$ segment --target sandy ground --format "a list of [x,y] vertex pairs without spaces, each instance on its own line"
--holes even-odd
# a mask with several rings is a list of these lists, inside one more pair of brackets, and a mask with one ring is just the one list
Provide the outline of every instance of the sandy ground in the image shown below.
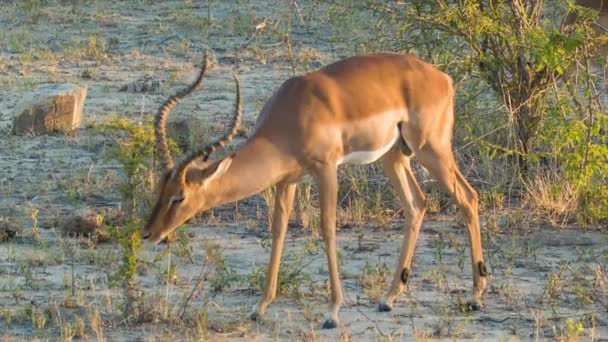
[[[341,313],[342,326],[333,332],[320,329],[326,308],[327,274],[321,242],[295,227],[291,227],[285,250],[287,263],[302,257],[301,272],[312,278],[297,285],[301,294],[281,296],[269,307],[264,322],[250,322],[247,316],[259,297],[246,278],[267,263],[268,251],[261,246],[264,237],[256,237],[242,222],[210,224],[189,228],[193,234],[191,262],[177,256],[175,246],[171,247],[171,256],[152,264],[138,279],[148,299],[158,297],[159,307],[164,297],[169,298],[169,311],[181,311],[181,297],[191,292],[206,257],[202,245],[220,245],[230,268],[243,278],[222,292],[206,292],[192,301],[191,308],[208,311],[211,337],[222,339],[319,339],[334,340],[346,334],[356,340],[375,340],[388,337],[398,340],[409,340],[414,336],[421,339],[524,340],[551,340],[559,336],[567,318],[594,320],[594,329],[585,329],[585,339],[601,340],[608,332],[604,305],[585,303],[578,291],[594,287],[594,271],[597,266],[597,252],[607,244],[605,235],[590,232],[583,234],[570,230],[561,231],[538,229],[532,233],[513,233],[498,237],[485,247],[491,274],[485,308],[476,312],[463,312],[458,304],[467,299],[472,281],[467,256],[459,251],[466,243],[462,229],[453,225],[451,217],[435,217],[424,224],[417,250],[409,288],[390,313],[377,313],[375,300],[362,288],[361,277],[366,264],[382,269],[385,265],[392,269],[401,240],[398,219],[390,229],[365,228],[365,239],[360,243],[355,227],[339,231],[338,246],[343,256],[341,275],[346,298]],[[57,306],[66,318],[78,314],[86,316],[85,307],[97,307],[108,321],[104,337],[127,341],[133,336],[148,339],[189,336],[186,328],[175,329],[169,324],[145,324],[123,325],[118,318],[111,321],[114,301],[120,301],[120,291],[110,286],[108,263],[116,262],[116,246],[100,244],[96,249],[83,248],[75,242],[75,257],[65,256],[71,239],[59,246],[59,239],[47,231],[40,237],[45,242],[42,246],[26,240],[0,245],[1,302],[10,310],[20,307],[51,308]],[[19,319],[0,323],[4,335],[16,337],[33,336],[50,337],[60,333],[50,321],[46,330],[36,330],[30,321]],[[148,245],[140,258],[151,261],[167,247]],[[71,297],[72,262],[76,281],[76,297],[82,304],[72,307],[64,302]],[[170,262],[176,266],[175,282],[167,282],[163,275]],[[554,294],[548,295],[550,279],[558,283]],[[97,336],[89,328],[89,339]]]
[[[119,205],[120,165],[103,157],[108,138],[88,126],[116,115],[139,119],[152,115],[167,95],[192,80],[203,51],[213,50],[216,63],[201,90],[178,107],[172,115],[197,117],[210,123],[207,129],[217,136],[228,122],[234,96],[231,72],[239,73],[243,86],[246,128],[251,126],[264,102],[278,85],[293,74],[283,41],[267,33],[241,49],[260,22],[284,22],[290,7],[269,1],[250,1],[237,6],[232,2],[211,2],[209,26],[207,1],[140,1],[49,1],[49,5],[34,9],[3,3],[0,24],[0,216],[15,218],[25,228],[21,237],[0,244],[0,338],[7,340],[67,338],[82,320],[84,339],[135,340],[352,340],[359,341],[382,340],[596,340],[608,340],[607,288],[608,240],[606,233],[580,228],[556,229],[527,219],[526,213],[486,211],[482,218],[494,217],[498,223],[484,229],[484,247],[490,274],[486,307],[476,312],[461,310],[472,289],[466,234],[453,215],[429,215],[422,228],[409,288],[389,314],[376,311],[376,296],[387,289],[401,242],[403,222],[397,215],[384,230],[375,224],[343,227],[337,233],[345,298],[339,328],[331,331],[320,330],[327,304],[327,274],[322,241],[292,220],[285,251],[286,264],[295,272],[296,284],[270,306],[263,322],[252,322],[247,318],[260,293],[250,279],[266,267],[268,234],[264,227],[264,203],[259,196],[239,203],[240,213],[235,216],[234,205],[225,206],[185,227],[192,237],[185,246],[145,246],[140,256],[142,264],[137,280],[148,305],[158,311],[151,320],[141,323],[127,322],[119,312],[124,293],[110,281],[119,261],[119,249],[115,243],[92,244],[85,241],[62,237],[56,226],[58,218]],[[17,137],[10,134],[12,112],[22,93],[47,82],[70,82],[88,85],[83,129],[68,136]],[[294,29],[291,36],[299,60],[298,73],[339,58],[325,27],[310,20]],[[219,271],[205,260],[209,252],[204,246],[219,246],[233,278],[222,291],[213,291],[209,279]],[[122,86],[146,77],[160,82],[158,93],[120,92]],[[185,312],[190,320],[180,321],[184,298],[196,291]],[[106,44],[97,53],[91,47],[91,36]],[[206,323],[198,327],[191,317],[204,313]],[[203,268],[203,290],[193,291]],[[371,285],[363,280],[376,270],[379,275]],[[38,242],[31,231],[35,220],[40,230]],[[302,5],[304,18],[315,17]]]

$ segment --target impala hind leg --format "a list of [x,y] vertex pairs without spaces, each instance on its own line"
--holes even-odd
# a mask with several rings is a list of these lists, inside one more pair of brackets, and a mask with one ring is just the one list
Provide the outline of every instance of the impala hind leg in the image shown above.
[[276,188],[273,219],[271,226],[271,231],[273,239],[270,260],[267,272],[266,282],[261,299],[253,309],[250,318],[256,320],[263,316],[266,308],[274,299],[276,294],[279,268],[288,221],[293,205],[296,187],[295,183],[285,184],[287,183],[279,183]]
[[449,193],[456,202],[465,219],[468,232],[473,275],[473,292],[472,309],[477,309],[483,304],[482,300],[486,290],[486,280],[487,272],[483,257],[478,211],[478,194],[467,181],[458,168],[450,148],[435,149],[427,145],[427,147],[421,150],[417,155],[418,159]]
[[381,158],[381,164],[384,172],[388,178],[396,193],[402,206],[405,216],[407,222],[404,233],[403,243],[390,289],[380,301],[378,309],[382,312],[392,310],[392,306],[394,301],[404,290],[410,272],[412,260],[419,231],[426,210],[425,201],[425,196],[420,188],[410,167],[409,158],[405,156],[399,148],[395,147]]
[[331,329],[336,327],[339,322],[339,310],[343,300],[343,295],[338,270],[338,265],[336,253],[336,212],[338,187],[337,182],[337,170],[335,165],[333,166],[327,166],[318,172],[317,177],[319,192],[321,215],[321,229],[323,238],[325,242],[331,290],[331,294],[329,306],[329,310],[326,316],[326,320],[323,325],[323,329]]

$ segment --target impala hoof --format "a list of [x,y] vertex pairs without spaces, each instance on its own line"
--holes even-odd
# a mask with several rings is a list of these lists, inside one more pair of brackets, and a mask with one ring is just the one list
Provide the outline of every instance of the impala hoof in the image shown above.
[[324,329],[333,329],[337,327],[337,322],[335,320],[331,319],[327,319],[324,323],[322,327]]
[[388,312],[392,311],[392,307],[389,305],[385,303],[381,302],[378,306],[378,311],[381,312]]
[[252,306],[249,317],[252,321],[262,321],[264,317],[265,310],[265,306],[258,303],[258,304]]
[[479,311],[483,307],[482,304],[477,303],[473,302],[467,302],[465,306],[465,311]]

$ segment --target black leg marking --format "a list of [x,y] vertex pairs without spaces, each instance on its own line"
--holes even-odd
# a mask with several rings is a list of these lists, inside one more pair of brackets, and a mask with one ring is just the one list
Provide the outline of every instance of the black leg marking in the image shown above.
[[483,261],[479,261],[481,262],[478,262],[478,269],[480,276],[485,277],[489,274],[488,273],[485,263]]
[[400,278],[403,284],[406,285],[409,277],[410,273],[408,268],[404,268],[401,273]]

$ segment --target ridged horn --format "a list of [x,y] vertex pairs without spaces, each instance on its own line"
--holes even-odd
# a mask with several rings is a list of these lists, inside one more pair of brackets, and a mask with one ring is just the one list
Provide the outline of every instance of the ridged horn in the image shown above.
[[184,183],[187,168],[193,161],[200,158],[205,161],[209,158],[210,154],[225,146],[229,142],[231,141],[241,126],[242,114],[242,101],[240,87],[240,82],[237,76],[234,74],[234,78],[236,89],[235,114],[231,125],[231,129],[222,137],[216,141],[190,153],[180,164],[177,169],[177,175]]
[[166,130],[166,118],[169,113],[177,103],[187,96],[191,94],[195,89],[199,87],[206,71],[208,63],[207,55],[205,55],[202,62],[201,69],[197,78],[191,85],[172,96],[161,106],[155,118],[154,124],[154,128],[156,143],[156,151],[162,166],[165,170],[173,169],[174,164],[167,141]]

